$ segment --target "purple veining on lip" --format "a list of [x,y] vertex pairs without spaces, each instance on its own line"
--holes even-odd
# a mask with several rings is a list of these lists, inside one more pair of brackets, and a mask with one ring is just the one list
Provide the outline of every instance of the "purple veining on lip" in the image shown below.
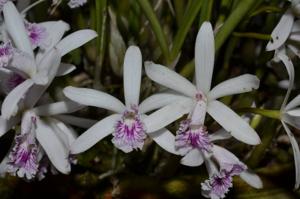
[[16,87],[20,84],[26,80],[25,78],[17,73],[14,72],[10,74],[7,78],[8,79],[3,80],[3,84],[2,82],[4,92],[7,94]]
[[71,0],[68,2],[68,6],[71,8],[76,8],[82,6],[86,3],[87,3],[87,0]]
[[10,0],[0,0],[0,10],[2,11],[4,4],[8,2]]
[[44,47],[44,43],[43,42],[47,36],[46,28],[38,24],[34,23],[32,23],[25,21],[25,25],[27,32],[28,35],[30,39],[31,43],[31,44],[34,50],[36,47],[40,47],[42,48]]
[[176,149],[182,151],[183,155],[187,153],[191,150],[196,148],[203,151],[210,151],[212,146],[207,132],[205,126],[201,125],[191,125],[191,121],[192,120],[189,119],[182,121],[178,130],[176,134],[175,141],[175,145]]
[[226,193],[230,190],[228,189],[232,187],[232,177],[236,175],[240,175],[241,173],[247,169],[247,167],[243,164],[229,164],[224,166],[219,173],[215,174],[203,183],[201,185],[202,191],[204,195],[208,197],[217,199],[222,198],[224,198]]
[[14,175],[16,175],[23,178],[24,177],[28,179],[29,180],[35,177],[36,174],[38,170],[39,165],[38,164],[38,146],[35,139],[30,134],[26,133],[27,134],[21,134],[16,136],[15,139],[15,144],[12,150],[9,155],[8,170],[8,172]]
[[226,193],[228,193],[230,187],[231,189],[232,185],[232,176],[227,174],[225,171],[221,171],[220,173],[214,175],[208,179],[203,183],[201,183],[201,187],[203,195],[210,198],[217,199],[224,198]]
[[14,49],[10,41],[6,42],[5,42],[1,44],[0,45],[0,67],[7,67],[9,63],[12,58],[14,53]]
[[35,136],[33,132],[32,131],[35,125],[36,121],[36,117],[32,116],[31,115],[29,121],[24,120],[24,122],[29,122],[25,125],[29,127],[27,128],[23,128],[24,132],[23,132],[15,137],[15,144],[11,151],[9,155],[8,168],[8,172],[14,175],[16,175],[23,178],[23,177],[29,180],[34,178],[36,175],[38,171],[39,166],[39,162],[38,155],[39,157],[40,148],[35,138]]
[[130,152],[135,149],[142,149],[146,136],[144,126],[139,116],[137,108],[133,106],[130,110],[126,110],[123,114],[122,118],[116,123],[115,130],[113,134],[112,133],[113,137],[112,141],[116,147],[127,153]]

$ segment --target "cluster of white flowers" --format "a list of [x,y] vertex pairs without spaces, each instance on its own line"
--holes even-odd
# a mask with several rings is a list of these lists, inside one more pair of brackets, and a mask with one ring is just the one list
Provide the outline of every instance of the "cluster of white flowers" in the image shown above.
[[295,188],[298,189],[300,185],[300,153],[299,146],[295,138],[287,124],[291,125],[297,129],[300,129],[300,111],[299,107],[300,103],[300,95],[298,95],[292,100],[288,103],[289,98],[294,85],[295,76],[295,72],[293,64],[291,60],[295,55],[300,57],[299,49],[296,43],[300,41],[299,35],[300,31],[300,22],[298,18],[300,17],[300,0],[291,0],[291,6],[283,15],[277,25],[274,29],[271,35],[271,39],[267,45],[266,50],[271,51],[275,50],[274,61],[278,61],[282,62],[286,69],[288,73],[289,78],[287,91],[283,102],[280,109],[280,119],[283,126],[290,140],[294,154],[295,170],[296,179]]
[[[20,13],[14,4],[8,0],[1,0],[0,7],[3,13],[3,21],[1,25],[0,62],[0,89],[5,97],[2,103],[0,121],[0,137],[10,130],[15,130],[15,140],[10,150],[0,165],[0,171],[30,180],[44,178],[47,171],[69,174],[71,170],[71,164],[76,162],[74,155],[84,152],[106,137],[111,135],[114,146],[126,153],[143,148],[146,139],[151,139],[168,152],[182,157],[181,164],[192,167],[199,166],[204,163],[207,169],[209,178],[201,184],[202,194],[206,197],[215,199],[223,198],[232,186],[233,176],[237,175],[254,188],[262,188],[262,182],[258,176],[233,154],[226,149],[215,144],[215,141],[233,138],[248,145],[257,145],[261,142],[257,133],[246,121],[218,99],[225,96],[249,92],[259,88],[259,80],[255,75],[245,74],[225,81],[212,88],[215,50],[214,34],[210,22],[204,22],[199,30],[195,44],[195,85],[169,68],[149,61],[144,62],[144,69],[149,79],[167,88],[167,92],[155,94],[140,102],[140,95],[143,64],[141,50],[136,46],[131,46],[126,50],[123,67],[124,103],[113,96],[98,90],[68,86],[63,90],[66,100],[54,102],[48,93],[48,88],[57,76],[65,76],[77,68],[71,64],[60,62],[63,56],[98,36],[95,31],[87,29],[77,31],[66,36],[63,35],[71,28],[64,21],[50,21],[39,23],[29,22],[24,15]],[[298,40],[300,28],[298,18],[300,2],[292,0],[292,8],[287,10],[272,34],[272,39],[267,46],[267,50],[275,50],[275,58],[285,64],[289,77],[289,86],[280,110],[282,124],[290,139],[295,157],[296,179],[295,187],[298,188],[300,183],[300,153],[298,144],[288,126],[288,124],[300,129],[300,94],[287,104],[294,82],[294,67],[288,55],[288,49],[299,56],[299,51],[293,42]],[[95,121],[66,114],[70,114],[86,106],[91,106],[109,110],[112,114],[99,121]],[[206,112],[223,128],[213,133],[206,125]],[[184,117],[175,133],[170,132],[166,127],[170,124]],[[82,6],[87,0],[70,0],[68,5],[72,8]],[[78,137],[71,125],[88,129]],[[53,4],[60,4],[58,0],[53,0]]]

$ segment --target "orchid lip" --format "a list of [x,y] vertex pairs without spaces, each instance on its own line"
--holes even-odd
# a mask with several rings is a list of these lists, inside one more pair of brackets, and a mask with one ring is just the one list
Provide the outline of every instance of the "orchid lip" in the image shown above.
[[130,152],[134,149],[142,149],[144,142],[145,138],[147,137],[145,133],[145,128],[137,109],[137,106],[130,106],[132,107],[128,110],[124,111],[123,115],[121,119],[117,121],[115,128],[115,132],[112,134],[113,136],[112,142],[114,143],[116,147],[120,149],[126,153]]

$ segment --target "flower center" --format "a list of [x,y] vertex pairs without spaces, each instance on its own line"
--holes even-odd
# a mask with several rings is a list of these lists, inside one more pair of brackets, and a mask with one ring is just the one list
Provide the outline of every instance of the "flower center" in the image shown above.
[[210,152],[212,145],[209,138],[208,133],[205,126],[203,125],[196,125],[192,124],[190,119],[186,120],[182,121],[178,130],[176,134],[177,134],[175,138],[175,145],[176,149],[180,151],[184,154],[188,153],[191,150],[196,148],[202,151]]
[[142,149],[146,136],[144,126],[141,120],[137,110],[136,106],[132,106],[132,108],[124,112],[122,118],[116,123],[115,130],[113,134],[114,137],[113,137],[112,141],[116,147],[127,153],[130,152],[134,149]]

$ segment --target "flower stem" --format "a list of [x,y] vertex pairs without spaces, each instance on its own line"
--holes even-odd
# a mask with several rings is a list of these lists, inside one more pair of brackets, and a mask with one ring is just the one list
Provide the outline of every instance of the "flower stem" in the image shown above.
[[252,32],[233,32],[233,36],[239,37],[250,38],[263,40],[267,40],[267,41],[271,39],[271,36],[268,34],[264,34]]
[[171,62],[170,61],[169,48],[167,42],[166,37],[159,22],[151,5],[148,0],[140,0],[136,1],[138,2],[141,8],[149,21],[153,31],[155,35],[163,54],[167,63]]
[[279,110],[272,110],[256,108],[242,108],[237,110],[239,112],[248,112],[258,114],[266,117],[280,120],[280,116],[281,114]]
[[252,7],[253,6],[258,4],[258,1],[262,1],[260,0],[242,0],[244,1],[239,1],[239,3],[237,6],[227,19],[224,24],[220,29],[216,36],[215,41],[215,48],[217,52],[219,49],[227,39],[232,32],[235,28],[245,16]]

